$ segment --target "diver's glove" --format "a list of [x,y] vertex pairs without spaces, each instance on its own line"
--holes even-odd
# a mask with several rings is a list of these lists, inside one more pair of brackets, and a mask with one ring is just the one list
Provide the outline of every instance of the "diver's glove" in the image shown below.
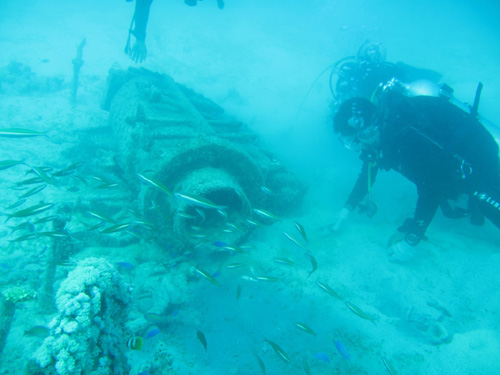
[[346,207],[344,207],[338,214],[336,222],[333,225],[332,223],[331,230],[334,232],[336,232],[340,230],[343,224],[347,219],[351,211]]
[[401,263],[406,263],[412,260],[415,256],[416,252],[415,248],[420,241],[425,238],[424,234],[425,230],[425,226],[423,222],[412,219],[407,219],[404,223],[390,239],[388,245],[387,255],[391,261]]
[[329,235],[336,232],[340,230],[344,222],[348,217],[351,210],[347,207],[345,207],[337,214],[336,219],[337,220],[324,226],[320,229],[323,234],[328,235]]
[[406,219],[403,225],[396,230],[401,233],[405,233],[404,239],[407,244],[414,247],[423,239],[425,239],[424,235],[426,227],[423,221],[418,221],[414,219]]

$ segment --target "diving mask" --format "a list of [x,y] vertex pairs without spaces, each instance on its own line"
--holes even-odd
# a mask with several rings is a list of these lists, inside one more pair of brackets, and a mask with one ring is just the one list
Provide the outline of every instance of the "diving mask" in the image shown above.
[[371,148],[379,142],[380,138],[380,133],[379,128],[376,124],[367,125],[361,111],[356,110],[354,106],[350,117],[347,122],[349,131],[345,134],[339,136],[340,140],[345,147],[351,150],[356,150]]

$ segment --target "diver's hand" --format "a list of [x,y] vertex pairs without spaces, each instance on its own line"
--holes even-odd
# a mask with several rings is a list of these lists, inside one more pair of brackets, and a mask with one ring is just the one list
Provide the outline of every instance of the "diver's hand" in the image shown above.
[[401,240],[391,245],[388,249],[387,254],[390,261],[398,263],[407,263],[413,260],[415,256],[416,252],[416,247],[411,245],[405,240]]
[[336,232],[340,230],[343,225],[343,224],[347,219],[350,213],[350,210],[345,207],[339,212],[336,223],[333,226],[333,231]]
[[146,46],[145,41],[140,40],[136,40],[133,47],[130,49],[129,53],[129,57],[136,63],[142,63],[146,58],[147,54],[147,50]]
[[337,232],[340,230],[343,224],[348,217],[350,212],[350,210],[344,207],[338,214],[335,222],[327,225],[322,228],[322,232],[326,233],[324,234],[329,234]]

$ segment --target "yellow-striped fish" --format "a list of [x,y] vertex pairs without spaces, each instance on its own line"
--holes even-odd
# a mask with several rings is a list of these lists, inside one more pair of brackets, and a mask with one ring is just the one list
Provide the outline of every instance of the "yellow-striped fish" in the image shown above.
[[22,160],[2,160],[4,161],[0,161],[0,170],[8,169],[9,168],[20,164],[24,164],[24,161]]
[[46,134],[45,132],[41,132],[28,129],[14,128],[3,128],[5,129],[0,129],[0,137],[17,138],[30,137],[41,136],[45,136]]
[[305,255],[310,262],[311,262],[312,268],[308,275],[308,277],[314,272],[317,270],[317,266],[318,264],[315,258],[310,254],[306,253]]
[[291,259],[287,258],[274,258],[274,261],[280,264],[291,266],[295,266],[295,264]]
[[53,204],[47,203],[49,204],[41,203],[36,205],[35,205],[11,214],[6,214],[8,217],[6,221],[6,222],[12,218],[26,217],[29,216],[35,215],[45,211],[53,207],[55,205]]
[[325,284],[318,282],[316,282],[317,285],[326,292],[334,297],[338,299],[343,300],[341,296],[337,293],[329,286]]
[[271,341],[266,339],[265,341],[268,343],[279,356],[281,358],[286,362],[290,362],[290,358],[282,348],[277,344]]
[[280,221],[281,219],[277,216],[268,211],[261,209],[253,209],[253,212],[259,216],[264,218],[269,219],[276,221]]
[[54,185],[57,186],[57,182],[44,171],[42,167],[32,167],[32,169],[35,173],[37,175],[44,181],[48,184]]
[[286,236],[284,237],[286,237],[295,244],[305,250],[307,250],[307,248],[303,244],[293,237],[287,233],[285,232],[282,233]]
[[194,270],[203,277],[212,283],[216,285],[219,285],[218,281],[217,281],[212,275],[205,271],[195,267]]
[[172,194],[168,188],[164,185],[158,181],[152,178],[145,177],[144,175],[138,173],[137,175],[141,180],[154,187],[170,196],[172,196]]
[[315,336],[316,334],[310,327],[303,323],[295,322],[294,325],[300,329],[307,333]]
[[115,220],[111,218],[96,212],[92,211],[87,211],[88,214],[100,220],[104,221],[115,224],[116,222]]
[[304,228],[301,224],[296,221],[295,220],[294,225],[305,241],[308,242],[308,239]]
[[370,321],[374,324],[376,324],[373,318],[374,317],[372,317],[363,311],[358,307],[347,301],[344,301],[346,305],[353,313],[362,318],[366,320]]
[[390,375],[397,375],[397,373],[395,369],[389,361],[384,357],[382,357],[382,360],[385,367]]
[[273,282],[278,282],[283,281],[280,278],[268,276],[255,276],[255,279],[260,281]]
[[204,197],[194,195],[190,195],[179,193],[175,193],[174,196],[184,201],[189,205],[194,206],[210,209],[221,210],[227,209],[227,207],[225,206],[218,205],[213,202],[210,200]]
[[132,225],[129,223],[124,223],[120,224],[116,224],[101,231],[101,233],[106,234],[119,232],[124,230],[130,227]]
[[261,370],[263,375],[266,375],[266,370],[265,365],[262,359],[256,354],[254,354]]

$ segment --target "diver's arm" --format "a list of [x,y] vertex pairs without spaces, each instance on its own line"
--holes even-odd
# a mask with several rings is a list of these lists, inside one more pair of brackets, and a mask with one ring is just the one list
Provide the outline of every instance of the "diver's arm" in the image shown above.
[[433,218],[439,206],[441,200],[439,195],[434,193],[435,189],[425,186],[417,186],[419,194],[415,213],[413,219],[406,219],[405,223],[397,230],[405,234],[405,241],[412,246],[416,246],[424,236],[426,230]]
[[152,0],[136,0],[135,15],[135,25],[134,29],[132,33],[138,41],[145,41],[146,37],[146,30],[149,16],[150,8]]
[[371,162],[364,160],[362,168],[355,185],[349,197],[344,206],[337,216],[336,220],[334,224],[328,226],[335,232],[339,231],[343,224],[347,219],[349,215],[363,199],[368,193],[368,179],[371,175],[371,186],[375,179],[379,167],[373,166]]
[[[146,29],[149,16],[149,12],[152,0],[136,0],[136,5],[134,17],[134,30],[129,30],[129,37],[125,51],[134,62],[138,63],[142,63],[146,59],[147,55],[147,49],[145,41],[146,35]],[[134,44],[132,48],[129,47],[130,38],[130,34],[134,35],[136,39]]]
[[378,167],[373,165],[371,161],[364,160],[362,168],[354,187],[349,196],[346,202],[345,207],[350,211],[354,210],[357,206],[364,198],[368,193],[368,184],[369,174],[371,178],[370,185],[371,187],[375,180],[378,171]]

